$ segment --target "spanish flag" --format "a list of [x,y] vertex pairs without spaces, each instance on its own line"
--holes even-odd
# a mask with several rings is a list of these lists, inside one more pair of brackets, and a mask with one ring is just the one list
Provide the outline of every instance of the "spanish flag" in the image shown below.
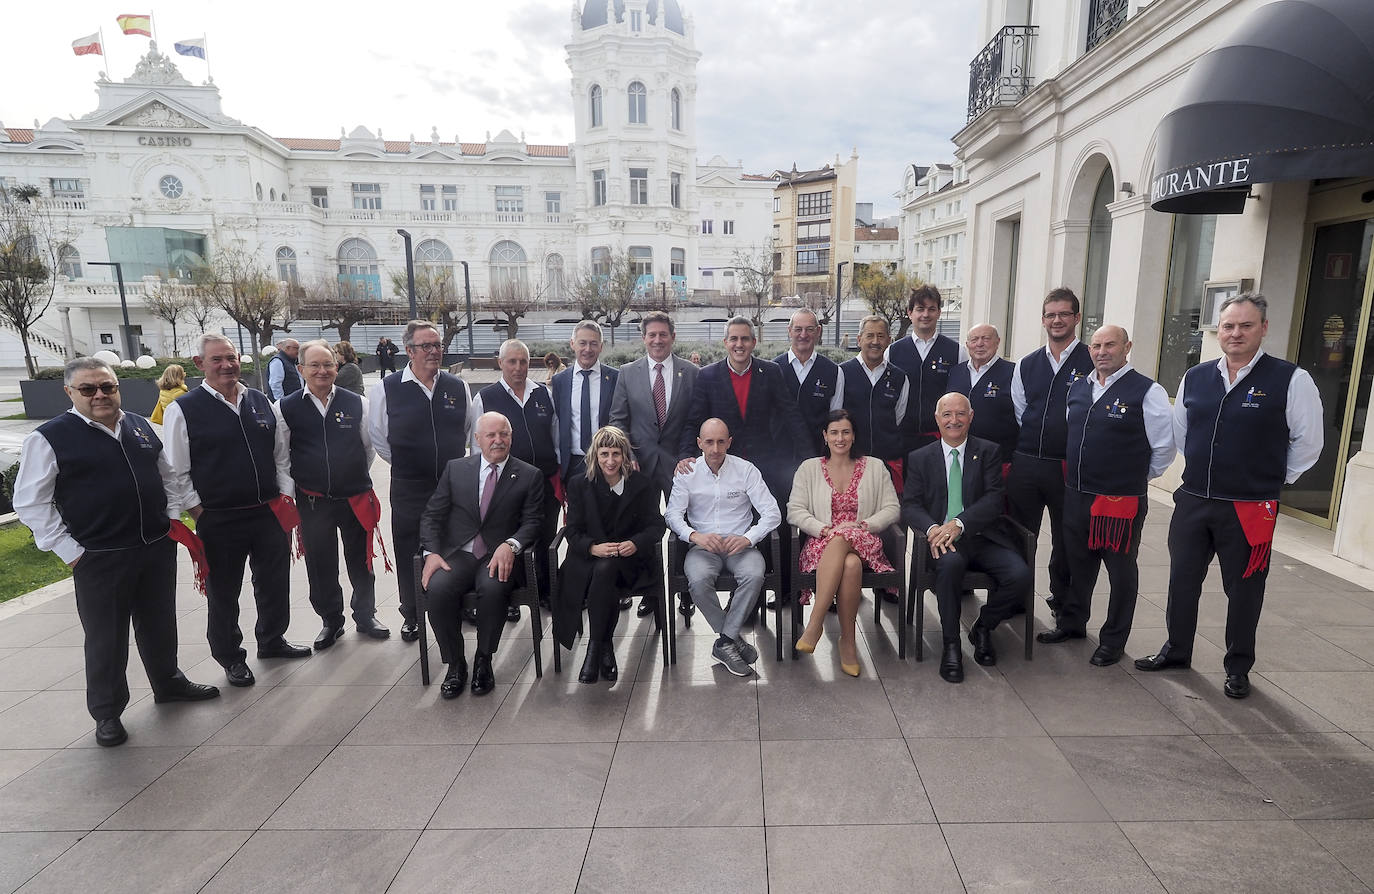
[[75,55],[98,54],[103,56],[103,49],[100,42],[100,36],[98,32],[72,42],[72,47]]
[[116,21],[125,35],[136,34],[152,37],[152,31],[151,14],[123,14],[116,17]]

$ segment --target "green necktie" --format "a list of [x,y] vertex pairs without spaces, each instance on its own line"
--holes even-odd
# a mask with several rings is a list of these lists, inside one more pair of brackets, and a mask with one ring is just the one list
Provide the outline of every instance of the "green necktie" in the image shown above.
[[963,511],[962,488],[962,472],[958,449],[951,448],[951,461],[948,480],[948,509],[946,521],[952,520]]

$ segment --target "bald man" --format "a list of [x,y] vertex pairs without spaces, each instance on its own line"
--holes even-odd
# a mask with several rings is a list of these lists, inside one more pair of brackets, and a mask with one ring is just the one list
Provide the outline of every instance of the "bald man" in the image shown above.
[[1012,397],[1011,383],[1016,365],[1000,356],[1000,334],[994,325],[983,323],[970,328],[964,340],[969,359],[951,370],[948,387],[951,392],[959,392],[968,397],[974,414],[970,435],[997,443],[1006,472],[1021,431]]

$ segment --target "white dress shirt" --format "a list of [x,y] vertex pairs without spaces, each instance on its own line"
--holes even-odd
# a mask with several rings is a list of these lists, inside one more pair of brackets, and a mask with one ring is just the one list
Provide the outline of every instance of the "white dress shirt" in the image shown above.
[[[953,451],[958,449],[959,455],[961,474],[969,458],[966,452],[968,441],[967,436],[962,444],[951,445],[941,437],[940,443],[943,451],[945,470],[945,479],[947,484],[953,463]],[[965,529],[961,519],[956,516],[953,520],[958,526],[961,532]],[[962,476],[961,479],[961,503],[967,508],[962,491]],[[926,533],[928,537],[929,532],[940,526],[936,524],[927,529]]]
[[[385,386],[373,391],[368,406],[368,430],[370,441],[377,455],[387,462],[391,463],[391,454],[389,438],[389,419],[387,411],[386,392]],[[401,371],[401,383],[414,382],[424,394],[427,400],[433,401],[433,389],[428,387],[415,376],[409,363]],[[472,402],[471,390],[466,380],[458,379],[462,385],[466,404],[470,407]],[[464,420],[463,440],[468,440],[471,434],[471,416]]]
[[976,366],[975,362],[971,357],[966,364],[970,374],[970,380],[971,388],[977,385],[981,378],[997,364],[1002,358],[994,356],[985,364],[981,367]]
[[576,364],[572,368],[572,384],[570,396],[570,450],[573,455],[582,456],[581,441],[581,401],[583,387],[590,388],[590,409],[592,417],[592,434],[599,428],[594,422],[600,418],[600,405],[603,369],[602,365],[598,362],[590,368],[590,375],[583,376],[584,369]]
[[[278,442],[285,445],[285,464],[278,460],[277,473],[278,487],[283,494],[295,497],[295,485],[290,473],[290,460],[289,456],[291,432],[288,424],[280,409],[280,401],[272,405],[278,423],[277,436]],[[327,417],[328,409],[334,398],[338,386],[332,386],[323,402],[310,391],[308,387],[304,388],[305,398],[313,403],[323,418]],[[368,426],[360,419],[359,430],[366,456],[367,465],[369,469],[375,460],[376,452],[372,445]],[[368,417],[369,403],[368,398],[361,397],[364,421]],[[274,451],[274,457],[279,457],[284,451]]]
[[[902,375],[901,384],[899,395],[895,409],[895,421],[897,425],[901,424],[904,418],[908,403],[909,383],[908,376]],[[861,353],[855,357],[869,379],[871,387],[876,387],[879,380],[886,371],[888,366],[886,358],[876,367],[872,368],[868,367]]]
[[[665,392],[665,408],[672,406],[672,394],[674,382],[674,362],[682,362],[671,353],[663,362],[663,376]],[[648,370],[649,392],[652,400],[653,389],[657,374],[655,367],[658,361],[646,356]]]
[[[477,438],[476,421],[485,411],[480,393],[471,399],[467,428],[470,434],[470,452],[477,454],[482,452]],[[532,382],[527,379],[523,396],[517,396],[509,384],[502,378],[497,383],[522,409],[538,390],[548,391],[546,386]],[[550,412],[550,434],[556,452],[559,442],[557,412]],[[552,408],[554,404],[550,393],[548,403]]]
[[[718,473],[712,472],[703,455],[698,457],[691,470],[675,476],[664,517],[668,526],[681,540],[690,542],[691,535],[698,531],[723,535],[743,535],[755,546],[781,523],[781,511],[757,468],[751,463],[738,457],[727,455]],[[755,509],[760,517],[756,524],[751,521]]]
[[[1285,484],[1291,484],[1316,463],[1322,451],[1324,440],[1321,395],[1307,370],[1297,368],[1290,379],[1287,396],[1286,421],[1289,431],[1289,441],[1285,473]],[[1186,375],[1179,386],[1173,409],[1173,432],[1177,450],[1182,452],[1186,443],[1187,427],[1185,400]],[[1250,362],[1237,371],[1234,381],[1230,381],[1226,356],[1221,357],[1215,364],[1228,394],[1242,382],[1265,352],[1260,347]]]
[[[815,365],[818,354],[814,351],[804,363],[790,348],[787,354],[787,360],[795,374],[799,383],[804,383],[807,376]],[[843,369],[838,369],[834,393],[828,408],[832,411],[842,408],[845,386],[845,375]]]
[[[938,331],[929,339],[919,337],[914,329],[904,338],[909,338],[923,361],[927,358],[929,352],[939,337]],[[968,354],[965,346],[960,345],[958,349],[958,362],[965,362],[968,358]],[[892,347],[890,344],[884,355],[884,361],[888,359]]]
[[[164,410],[163,437],[166,453],[171,465],[175,490],[169,489],[168,500],[185,509],[190,509],[200,506],[201,500],[192,483],[190,474],[191,464],[189,438],[185,417],[177,402],[173,401]],[[239,416],[244,395],[248,389],[242,382],[236,382],[236,398],[231,402],[206,382],[202,382],[200,386],[223,405]],[[281,469],[284,463],[289,466],[289,453],[284,442],[279,437],[274,444],[274,462],[277,470]]]
[[[52,552],[69,565],[82,556],[85,550],[70,534],[53,500],[58,469],[56,457],[46,437],[37,430],[25,436],[21,450],[21,461],[15,482],[12,504],[22,523],[31,529],[38,549]],[[172,519],[180,518],[180,505],[170,500],[174,482],[165,444],[157,459],[157,467],[168,496],[167,516]],[[66,412],[72,413],[92,427],[117,440],[121,436],[119,430],[125,423],[125,414],[121,409],[114,430],[82,414],[73,407]]]
[[[1173,415],[1165,389],[1158,382],[1152,382],[1143,400],[1142,410],[1147,438],[1152,450],[1148,474],[1149,479],[1157,478],[1170,466],[1176,454],[1172,419]],[[1092,401],[1094,406],[1102,397],[1120,378],[1133,369],[1129,362],[1101,382],[1096,371],[1089,376],[1092,386]],[[1069,411],[1066,405],[1066,418]]]
[[[1011,384],[1012,396],[1017,422],[1021,423],[1028,402],[1026,396],[1024,383],[1021,378],[1021,364],[1016,361]],[[1066,359],[1076,348],[1080,342],[1075,336],[1056,359],[1048,344],[1043,349],[1052,369],[1052,373],[1057,375]]]

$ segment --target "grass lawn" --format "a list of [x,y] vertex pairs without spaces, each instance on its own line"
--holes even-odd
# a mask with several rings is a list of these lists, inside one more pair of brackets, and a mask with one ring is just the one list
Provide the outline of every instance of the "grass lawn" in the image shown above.
[[53,554],[39,551],[35,545],[31,531],[22,524],[15,523],[0,527],[0,568],[5,569],[0,576],[0,603],[71,576],[70,568]]

